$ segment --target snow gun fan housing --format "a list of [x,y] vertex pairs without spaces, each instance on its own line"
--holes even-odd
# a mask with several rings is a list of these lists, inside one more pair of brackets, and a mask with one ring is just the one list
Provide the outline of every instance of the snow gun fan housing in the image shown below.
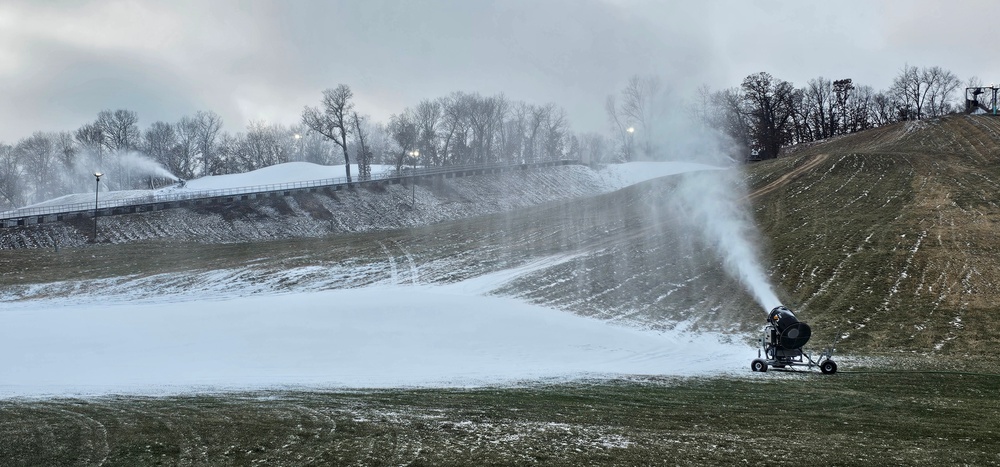
[[778,306],[771,310],[767,317],[767,325],[763,328],[764,334],[760,341],[763,355],[758,350],[758,358],[753,361],[751,367],[753,371],[767,371],[767,367],[784,368],[794,366],[819,366],[822,372],[828,374],[836,372],[837,365],[831,358],[833,349],[826,349],[815,362],[810,355],[804,352],[803,348],[811,336],[811,329],[809,325],[799,321],[791,310],[784,306]]
[[794,314],[787,308],[783,306],[778,306],[771,311],[768,317],[768,322],[770,326],[770,335],[768,341],[775,346],[777,351],[783,354],[787,353],[790,356],[798,356],[801,352],[802,347],[808,342],[811,335],[811,329],[806,323],[798,321]]

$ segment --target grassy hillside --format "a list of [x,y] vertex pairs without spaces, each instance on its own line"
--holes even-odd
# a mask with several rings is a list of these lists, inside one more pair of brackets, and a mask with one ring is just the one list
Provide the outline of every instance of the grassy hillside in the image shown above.
[[[996,228],[1000,213],[997,183],[1000,179],[1000,120],[984,116],[954,116],[934,121],[902,123],[829,141],[796,151],[792,156],[751,167],[748,171],[758,222],[771,247],[772,273],[792,306],[805,312],[816,329],[832,328],[845,337],[840,347],[877,352],[922,351],[988,352],[1000,343],[1000,309],[997,305],[1000,262]],[[772,182],[792,171],[796,175],[777,184]],[[808,164],[808,170],[795,171]]]

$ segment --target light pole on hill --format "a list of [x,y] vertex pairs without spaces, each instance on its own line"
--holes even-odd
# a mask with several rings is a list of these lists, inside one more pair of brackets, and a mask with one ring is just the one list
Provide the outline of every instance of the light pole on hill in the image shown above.
[[95,172],[94,174],[96,179],[95,196],[94,224],[93,242],[96,243],[98,234],[98,226],[97,222],[98,212],[99,188],[100,177],[103,175],[101,172]]
[[628,140],[626,154],[626,162],[632,162],[633,142],[633,138],[635,130],[634,127],[630,127],[626,130],[628,134]]
[[411,174],[411,209],[415,207],[415,193],[416,171],[416,164],[419,157],[419,150],[413,150],[408,153],[411,159],[413,167],[413,171]]

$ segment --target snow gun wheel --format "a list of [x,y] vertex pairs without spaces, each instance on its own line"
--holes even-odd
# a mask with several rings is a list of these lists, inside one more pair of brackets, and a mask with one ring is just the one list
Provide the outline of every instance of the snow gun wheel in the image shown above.
[[751,366],[752,371],[757,372],[766,372],[768,368],[766,361],[760,359],[756,359],[752,361]]
[[824,374],[832,374],[836,373],[837,369],[837,365],[833,360],[827,360],[820,365],[821,372]]

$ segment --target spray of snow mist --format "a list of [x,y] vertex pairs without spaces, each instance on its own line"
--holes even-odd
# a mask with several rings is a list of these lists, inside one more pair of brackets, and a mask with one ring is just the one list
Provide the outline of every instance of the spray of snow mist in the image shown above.
[[726,272],[741,282],[765,311],[781,305],[759,260],[758,252],[755,247],[759,234],[751,217],[745,195],[746,191],[745,183],[736,168],[684,173],[679,184],[674,207],[682,214],[682,218],[703,234],[703,238],[722,259]]
[[180,180],[160,164],[149,158],[141,154],[134,152],[129,152],[120,155],[117,162],[126,170],[130,170],[138,174],[150,175],[165,178],[174,181]]
[[[752,218],[746,196],[748,191],[737,162],[746,148],[737,144],[693,113],[677,110],[697,108],[687,105],[677,93],[664,92],[650,98],[650,111],[647,116],[653,120],[644,127],[655,130],[633,136],[639,140],[638,148],[646,148],[642,157],[657,160],[673,160],[708,164],[721,169],[680,174],[676,195],[671,198],[671,210],[678,214],[679,222],[696,234],[722,259],[725,271],[740,282],[766,312],[781,304],[775,293],[761,264],[756,247],[759,243],[760,235]],[[674,76],[681,89],[692,82],[683,76]],[[665,89],[670,90],[673,86],[667,85]]]

